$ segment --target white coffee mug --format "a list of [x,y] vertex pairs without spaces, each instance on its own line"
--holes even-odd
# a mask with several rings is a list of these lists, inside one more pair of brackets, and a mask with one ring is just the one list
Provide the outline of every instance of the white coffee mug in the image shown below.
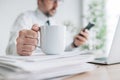
[[49,26],[45,25],[47,26],[42,26],[40,32],[40,42],[42,51],[47,54],[60,54],[64,52],[65,48],[65,43],[66,39],[65,41],[66,33],[66,27],[64,26],[53,25]]

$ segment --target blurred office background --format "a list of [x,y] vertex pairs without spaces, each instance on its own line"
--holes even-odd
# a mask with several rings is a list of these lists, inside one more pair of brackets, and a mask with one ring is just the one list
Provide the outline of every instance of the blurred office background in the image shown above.
[[[117,25],[118,17],[120,13],[120,4],[119,6],[120,1],[118,0],[64,0],[64,1],[59,7],[56,15],[55,16],[57,21],[62,24],[67,26],[67,31],[68,29],[71,33],[71,37],[72,37],[79,32],[81,28],[85,27],[89,21],[93,22],[97,25],[95,27],[91,29],[90,34],[90,38],[88,42],[83,46],[80,47],[80,49],[86,50],[90,50],[104,52],[107,50],[109,50],[110,42],[111,44],[113,34],[116,26]],[[30,10],[35,10],[37,6],[37,0],[0,0],[0,55],[4,55],[5,54],[5,50],[8,43],[9,36],[9,32],[16,18],[20,13]]]

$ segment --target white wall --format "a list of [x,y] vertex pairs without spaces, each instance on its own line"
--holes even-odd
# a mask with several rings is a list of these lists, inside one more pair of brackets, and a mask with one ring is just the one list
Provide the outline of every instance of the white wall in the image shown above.
[[9,34],[10,29],[17,15],[24,11],[28,10],[33,9],[36,7],[36,0],[0,0],[0,55],[4,54],[5,53],[5,49],[8,42]]
[[[27,10],[32,10],[36,9],[37,6],[36,3],[37,0],[0,0],[0,55],[6,54],[5,53],[5,49],[7,45],[9,37],[9,32],[12,25],[17,16],[21,13]],[[79,26],[80,24],[80,14],[81,16],[80,11],[81,13],[80,8],[80,1],[82,0],[64,0],[64,2],[60,7],[57,15],[56,16],[56,17],[60,23],[65,22],[63,21],[69,20],[73,22],[76,26]],[[64,17],[61,17],[62,16]]]
[[[80,7],[81,3],[82,0],[64,0],[64,3],[61,5],[60,6],[58,9],[58,13],[57,13],[56,17],[58,20],[58,21],[62,22],[66,21],[70,21],[76,26],[80,26],[80,22],[81,14],[82,10],[81,12],[81,5]],[[63,17],[60,17],[61,16]]]

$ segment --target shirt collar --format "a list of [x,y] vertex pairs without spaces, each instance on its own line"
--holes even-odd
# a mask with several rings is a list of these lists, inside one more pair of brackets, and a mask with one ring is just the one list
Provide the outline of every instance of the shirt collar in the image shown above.
[[47,22],[45,21],[49,20],[51,19],[47,17],[43,12],[38,9],[37,8],[36,13],[38,18],[44,22]]

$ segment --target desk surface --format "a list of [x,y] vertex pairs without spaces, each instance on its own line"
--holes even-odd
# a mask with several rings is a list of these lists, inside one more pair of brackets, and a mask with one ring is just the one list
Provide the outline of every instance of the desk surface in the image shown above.
[[79,74],[72,76],[69,77],[63,80],[120,80],[120,64],[116,64],[114,65],[97,65],[97,68],[93,71],[88,72],[80,74]]

